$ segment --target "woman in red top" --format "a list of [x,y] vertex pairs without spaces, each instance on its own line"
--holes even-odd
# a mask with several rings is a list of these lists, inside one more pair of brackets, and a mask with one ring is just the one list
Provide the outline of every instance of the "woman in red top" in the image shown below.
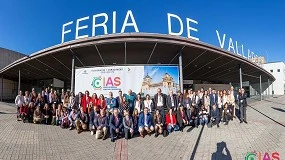
[[104,94],[100,94],[99,100],[98,103],[98,108],[106,110],[107,106],[106,105],[106,101],[103,95]]
[[176,118],[174,114],[173,113],[171,108],[169,108],[168,114],[166,116],[166,124],[168,132],[171,133],[173,131],[177,131],[179,130],[179,126],[177,124]]

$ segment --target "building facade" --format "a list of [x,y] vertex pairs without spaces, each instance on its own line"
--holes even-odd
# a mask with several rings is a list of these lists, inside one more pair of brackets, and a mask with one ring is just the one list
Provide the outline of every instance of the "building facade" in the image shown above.
[[285,91],[285,63],[283,62],[272,62],[274,63],[269,63],[263,64],[263,68],[272,74],[276,79],[270,86],[270,87],[265,90],[263,94],[266,95],[269,93],[269,94],[280,95],[284,95]]
[[[17,90],[18,82],[19,81],[9,80],[6,78],[1,76],[0,79],[0,98],[2,98],[2,93],[6,93],[4,94],[3,95],[3,99],[11,99],[15,98],[15,94],[17,94]],[[17,52],[2,48],[0,48],[0,70],[6,66],[19,59],[25,56],[26,55]],[[2,82],[3,80],[3,84]]]

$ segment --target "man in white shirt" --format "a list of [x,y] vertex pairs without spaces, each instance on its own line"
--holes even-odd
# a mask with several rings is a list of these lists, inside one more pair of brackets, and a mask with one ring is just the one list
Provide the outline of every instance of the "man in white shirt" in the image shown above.
[[15,100],[15,104],[17,107],[17,122],[19,120],[20,116],[20,106],[21,108],[24,102],[24,98],[22,94],[22,91],[19,91],[19,93],[16,97]]
[[165,110],[164,110],[166,106],[166,97],[162,92],[161,94],[161,90],[159,87],[157,90],[157,94],[154,95],[154,103],[155,109],[158,109],[163,117],[165,116]]

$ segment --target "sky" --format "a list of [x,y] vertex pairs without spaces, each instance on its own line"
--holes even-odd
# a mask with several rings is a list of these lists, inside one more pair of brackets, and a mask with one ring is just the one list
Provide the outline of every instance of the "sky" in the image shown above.
[[[50,0],[46,1],[32,0],[2,0],[0,3],[0,47],[9,49],[29,55],[38,51],[61,43],[62,37],[62,25],[73,20],[73,24],[66,27],[66,30],[71,28],[71,32],[65,35],[65,41],[75,40],[75,35],[76,21],[81,18],[89,16],[88,20],[81,21],[79,25],[89,25],[86,29],[80,30],[79,35],[87,34],[92,37],[92,16],[102,13],[106,13],[108,17],[107,26],[107,32],[111,34],[113,25],[113,12],[116,11],[116,34],[121,31],[128,10],[131,10],[136,24],[140,33],[141,32],[167,34],[169,33],[167,13],[175,14],[181,19],[183,26],[183,33],[179,36],[187,37],[187,18],[197,21],[197,24],[193,23],[189,23],[192,28],[196,28],[199,31],[191,31],[191,36],[197,37],[201,41],[216,46],[220,47],[220,45],[216,30],[218,30],[221,39],[225,33],[225,49],[228,49],[230,38],[232,39],[234,46],[237,40],[238,49],[243,44],[245,55],[249,49],[259,56],[264,56],[269,62],[280,61],[285,61],[285,0],[276,0],[272,1],[268,0],[218,0],[220,1],[206,0],[189,1],[181,0],[119,0],[98,0],[94,1],[88,0]],[[172,17],[171,22],[171,27],[173,32],[179,32],[181,27],[178,19]],[[103,35],[103,28],[97,27],[95,36]],[[134,27],[126,27],[125,32],[135,32]],[[105,19],[99,16],[96,23],[102,23]],[[132,22],[129,18],[128,22]]]
[[178,80],[179,73],[178,66],[171,66],[173,67],[167,66],[145,66],[144,69],[144,78],[147,74],[148,75],[152,78],[152,82],[155,83],[162,82],[162,79],[166,72],[167,73],[173,78],[173,79],[175,83],[179,84],[179,78]]

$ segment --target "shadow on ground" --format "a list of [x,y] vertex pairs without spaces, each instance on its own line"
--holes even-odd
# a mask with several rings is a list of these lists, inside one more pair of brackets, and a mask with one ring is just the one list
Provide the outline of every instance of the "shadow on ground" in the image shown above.
[[15,113],[10,113],[4,112],[0,112],[0,114],[17,114]]
[[211,160],[232,160],[232,158],[230,152],[227,147],[226,142],[222,142],[224,141],[217,143],[217,151],[213,153],[212,154]]
[[273,109],[281,112],[285,112],[285,109],[273,107],[270,107]]

